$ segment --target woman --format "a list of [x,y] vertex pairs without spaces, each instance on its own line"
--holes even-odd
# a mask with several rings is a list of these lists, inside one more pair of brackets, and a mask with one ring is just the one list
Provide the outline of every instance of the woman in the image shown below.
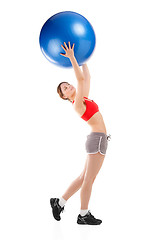
[[80,224],[97,225],[102,223],[101,219],[96,219],[88,210],[88,206],[91,194],[92,188],[93,183],[103,163],[105,156],[107,148],[108,142],[108,138],[105,125],[97,104],[92,100],[88,99],[89,92],[90,88],[90,76],[89,71],[85,63],[82,67],[82,72],[79,66],[74,55],[74,43],[71,49],[70,41],[67,45],[64,41],[64,46],[62,45],[60,46],[64,49],[65,53],[60,55],[69,58],[73,67],[77,80],[77,91],[73,86],[66,82],[59,83],[57,90],[61,98],[72,102],[74,110],[85,120],[92,129],[91,134],[87,136],[86,146],[86,150],[88,154],[84,168],[81,174],[74,180],[66,191],[61,198],[51,198],[50,201],[54,218],[59,221],[60,219],[60,213],[64,210],[64,206],[67,200],[75,193],[81,188],[81,194],[80,192],[81,202],[81,209],[77,219],[77,223]]

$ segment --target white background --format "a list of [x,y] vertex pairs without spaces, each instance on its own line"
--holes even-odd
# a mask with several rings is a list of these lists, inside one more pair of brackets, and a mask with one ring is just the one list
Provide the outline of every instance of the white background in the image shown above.
[[[81,239],[139,239],[160,239],[160,197],[159,193],[160,173],[159,163],[160,157],[159,149],[160,139],[160,117],[159,113],[160,91],[160,9],[158,0],[110,1],[73,1],[69,0],[21,1],[2,1],[0,8],[0,56],[1,60],[0,71],[0,180],[1,187],[0,196],[1,239],[5,240],[52,239],[60,240]],[[39,45],[39,33],[45,21],[55,13],[68,10],[80,13],[90,21],[96,33],[97,44],[93,55],[87,63],[91,74],[91,86],[89,98],[93,99],[99,106],[105,122],[108,134],[112,135],[112,139],[109,144],[104,164],[94,184],[89,206],[91,213],[104,221],[100,226],[80,226],[76,223],[80,208],[80,191],[67,201],[61,222],[56,222],[53,218],[49,201],[50,197],[60,197],[72,181],[80,174],[83,169],[86,158],[85,143],[86,137],[91,131],[90,127],[74,111],[70,102],[61,100],[57,93],[57,86],[62,81],[67,81],[76,87],[77,84],[73,69],[60,68],[48,62],[42,54]]]

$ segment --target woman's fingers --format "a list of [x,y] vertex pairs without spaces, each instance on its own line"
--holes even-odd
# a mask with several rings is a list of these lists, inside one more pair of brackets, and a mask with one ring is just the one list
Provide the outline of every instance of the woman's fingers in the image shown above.
[[[68,46],[67,45],[64,41],[64,47],[62,44],[61,46],[65,52],[65,54],[61,53],[60,54],[60,55],[70,58],[73,54],[74,56],[74,48],[75,44],[72,45],[72,49],[71,47],[71,43],[69,42],[68,41]],[[69,46],[69,48],[67,47]]]
[[[60,46],[65,50],[69,50],[68,49],[67,45],[64,41],[65,49],[63,45]],[[75,44],[72,45],[72,48],[71,47],[70,41],[69,43],[68,41],[69,49],[74,49]]]
[[68,50],[67,44],[64,42],[64,44],[67,50]]
[[74,45],[73,43],[72,50],[74,50],[75,43]]
[[66,51],[65,47],[62,45],[60,46]]
[[64,56],[65,57],[66,57],[65,54],[60,53],[60,55]]

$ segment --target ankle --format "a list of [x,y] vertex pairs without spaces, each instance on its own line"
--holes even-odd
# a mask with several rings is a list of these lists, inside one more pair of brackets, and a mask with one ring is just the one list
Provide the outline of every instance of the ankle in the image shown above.
[[84,216],[88,213],[88,209],[81,209],[80,211],[80,215],[83,216]]
[[66,203],[67,201],[62,197],[61,196],[59,200],[59,204],[62,208]]

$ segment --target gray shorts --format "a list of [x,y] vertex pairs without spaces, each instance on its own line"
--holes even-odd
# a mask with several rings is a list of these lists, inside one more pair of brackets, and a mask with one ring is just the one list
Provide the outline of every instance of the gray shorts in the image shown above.
[[107,154],[106,153],[106,152],[108,145],[108,138],[111,136],[107,136],[105,133],[99,132],[91,132],[90,135],[87,136],[87,140],[85,144],[87,153],[90,154],[95,154],[99,152],[103,155]]

